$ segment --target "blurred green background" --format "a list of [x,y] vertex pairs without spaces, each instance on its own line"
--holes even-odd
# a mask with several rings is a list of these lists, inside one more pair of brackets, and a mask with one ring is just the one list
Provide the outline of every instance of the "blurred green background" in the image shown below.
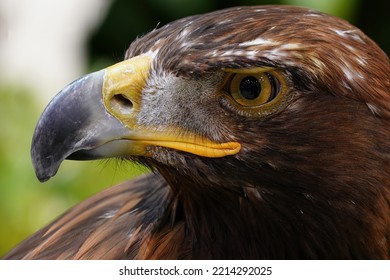
[[[34,127],[45,105],[33,88],[17,83],[0,80],[0,249],[0,256],[26,237],[81,200],[105,188],[147,171],[141,167],[126,163],[109,160],[94,162],[84,162],[66,161],[61,167],[56,177],[43,184],[39,183],[34,174],[30,159],[30,145]],[[300,0],[263,1],[259,0],[159,0],[127,1],[123,0],[107,1],[105,10],[92,32],[86,34],[85,55],[86,66],[83,72],[88,72],[105,67],[122,59],[125,50],[133,39],[155,28],[176,19],[190,15],[238,5],[273,4],[287,4],[311,7],[347,19],[371,37],[389,54],[390,48],[390,21],[386,1],[362,0],[320,0],[316,1]],[[12,33],[13,25],[7,25],[2,29]],[[53,65],[52,71],[62,71]],[[80,9],[76,3],[71,9]],[[1,19],[0,9],[0,25],[5,23]],[[28,53],[28,42],[26,42],[26,50]],[[5,36],[0,36],[0,40],[4,40]],[[67,24],[72,24],[71,18]],[[17,15],[18,11],[12,11]]]

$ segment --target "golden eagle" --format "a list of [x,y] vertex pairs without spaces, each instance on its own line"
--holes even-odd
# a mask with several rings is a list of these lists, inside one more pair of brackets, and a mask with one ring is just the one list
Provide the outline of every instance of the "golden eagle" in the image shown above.
[[284,6],[254,6],[232,8],[181,19],[154,30],[133,42],[127,50],[124,61],[75,81],[61,91],[46,108],[36,127],[32,145],[32,157],[37,176],[42,182],[54,176],[64,159],[86,160],[115,157],[142,163],[152,170],[150,174],[108,189],[82,202],[20,244],[7,255],[8,259],[384,259],[390,258],[390,66],[388,56],[370,39],[357,28],[338,18],[304,8]]

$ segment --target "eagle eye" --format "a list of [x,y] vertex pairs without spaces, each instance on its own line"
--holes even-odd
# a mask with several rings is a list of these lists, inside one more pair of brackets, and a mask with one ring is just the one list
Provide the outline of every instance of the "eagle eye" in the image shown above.
[[270,102],[277,98],[282,88],[280,78],[282,77],[278,77],[276,73],[270,72],[263,72],[255,74],[253,73],[248,74],[240,73],[233,74],[230,79],[229,84],[227,90],[235,101],[241,105],[251,107],[255,106],[259,106]]
[[285,79],[285,75],[276,69],[267,69],[255,68],[253,69],[225,69],[228,74],[224,82],[222,89],[225,94],[237,110],[237,112],[242,112],[246,115],[248,114],[263,115],[268,114],[273,112],[284,104],[286,100],[285,96],[287,91],[287,84]]

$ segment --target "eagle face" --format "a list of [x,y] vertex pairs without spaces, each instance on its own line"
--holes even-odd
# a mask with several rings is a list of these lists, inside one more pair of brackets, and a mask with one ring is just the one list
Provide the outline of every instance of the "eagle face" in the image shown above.
[[[32,157],[37,176],[42,182],[53,176],[64,159],[89,159],[118,157],[141,162],[161,174],[174,192],[187,192],[207,195],[211,188],[214,193],[233,192],[242,198],[255,196],[259,213],[285,213],[284,220],[297,221],[289,213],[314,213],[308,220],[319,220],[337,216],[328,228],[338,233],[337,225],[352,226],[344,220],[358,221],[359,225],[371,224],[373,218],[382,220],[377,235],[386,231],[389,209],[382,206],[389,202],[390,146],[389,120],[390,116],[390,64],[387,55],[371,40],[359,30],[343,20],[308,9],[283,6],[258,6],[233,8],[182,19],[157,29],[134,41],[127,51],[124,61],[84,77],[67,86],[47,107],[38,124],[33,138]],[[357,227],[363,235],[372,237],[372,228]],[[366,242],[362,236],[356,238],[356,244]],[[366,212],[362,210],[363,205],[374,205]],[[324,236],[332,235],[324,231]]]
[[[278,7],[241,7],[183,19],[156,30],[137,40],[132,44],[126,54],[127,59],[147,53],[154,55],[149,78],[144,88],[138,123],[164,131],[168,127],[180,127],[180,135],[190,132],[217,143],[228,143],[234,147],[228,157],[195,157],[190,153],[153,146],[147,148],[152,155],[152,165],[149,158],[142,161],[154,166],[163,163],[187,174],[197,172],[202,165],[207,176],[195,175],[196,180],[206,177],[207,182],[214,173],[213,182],[222,177],[225,186],[227,177],[233,185],[248,183],[248,177],[253,178],[253,183],[263,182],[268,176],[271,182],[281,173],[303,173],[309,177],[321,177],[344,176],[338,172],[349,169],[349,160],[359,154],[364,158],[375,156],[365,154],[367,144],[359,141],[378,142],[366,130],[375,126],[379,116],[384,116],[389,112],[388,77],[384,80],[381,73],[390,66],[388,58],[371,40],[356,28],[339,19],[306,9],[276,6]],[[243,182],[237,182],[238,178],[245,178]]]
[[[116,156],[134,159],[158,169],[173,168],[181,173],[194,174],[193,178],[226,182],[226,175],[233,184],[250,170],[251,177],[264,169],[273,176],[280,172],[294,172],[298,169],[309,176],[318,176],[319,169],[326,176],[334,176],[343,166],[335,168],[342,158],[347,158],[344,164],[349,164],[350,157],[366,150],[366,143],[358,143],[365,128],[389,112],[389,78],[383,79],[383,71],[389,67],[388,57],[359,30],[340,19],[307,9],[278,6],[261,7],[240,7],[182,19],[151,32],[132,43],[123,62],[93,74],[67,87],[47,109],[36,130],[32,153],[38,176],[45,179],[53,175],[64,158],[84,159]],[[83,115],[81,119],[70,120],[71,124],[51,123],[60,133],[53,137],[52,128],[46,135],[40,127],[48,131],[46,122],[42,121],[56,109],[60,99],[69,106],[69,116]],[[46,149],[49,140],[69,147],[55,147],[57,155]],[[334,163],[330,171],[318,162]],[[75,110],[91,112],[87,118],[84,114],[74,114]],[[42,154],[41,144],[45,147],[47,154]],[[64,142],[64,132],[71,139]],[[207,176],[197,174],[202,168]],[[75,109],[74,104],[83,104]],[[256,183],[260,178],[253,178]]]

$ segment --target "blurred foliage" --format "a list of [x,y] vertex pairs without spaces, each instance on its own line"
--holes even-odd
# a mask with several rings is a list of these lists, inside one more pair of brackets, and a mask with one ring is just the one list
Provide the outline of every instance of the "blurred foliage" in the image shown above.
[[[114,160],[99,162],[80,162],[68,161],[64,162],[55,178],[41,185],[35,177],[30,158],[30,145],[34,127],[43,108],[36,104],[32,94],[28,89],[20,89],[16,85],[10,86],[0,85],[0,223],[0,256],[21,240],[79,201],[104,188],[146,171],[129,163],[119,163]],[[285,4],[307,6],[347,19],[360,28],[380,45],[388,54],[390,49],[390,23],[386,1],[364,0],[276,0],[272,1],[250,0],[151,0],[137,1],[117,0],[112,2],[110,9],[101,25],[90,38],[88,47],[89,51],[90,71],[102,68],[120,60],[131,41],[157,27],[182,17],[228,7],[242,5],[275,4]]]

